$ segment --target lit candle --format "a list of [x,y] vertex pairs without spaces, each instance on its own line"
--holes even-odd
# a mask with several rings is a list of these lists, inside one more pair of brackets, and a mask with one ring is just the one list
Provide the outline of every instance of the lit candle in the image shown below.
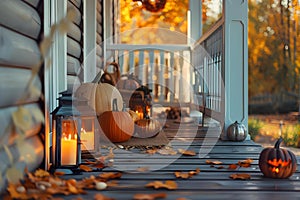
[[95,148],[95,143],[94,145],[95,140],[94,136],[94,132],[90,131],[84,131],[86,130],[82,128],[81,131],[81,136],[80,134],[81,140],[81,146],[82,150],[94,150]]
[[143,112],[136,111],[136,112],[138,115],[139,119],[143,119]]
[[69,134],[68,137],[62,137],[61,142],[61,165],[76,165],[76,161],[77,157],[76,153],[77,151],[77,138],[73,139],[71,138],[71,134]]

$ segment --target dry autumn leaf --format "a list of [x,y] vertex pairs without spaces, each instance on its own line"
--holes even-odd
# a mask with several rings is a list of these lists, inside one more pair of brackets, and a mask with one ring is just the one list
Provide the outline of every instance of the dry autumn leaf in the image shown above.
[[178,178],[187,179],[191,177],[192,176],[188,173],[180,172],[174,172],[175,177]]
[[178,152],[170,148],[165,148],[163,149],[159,149],[157,152],[162,155],[176,155],[177,153]]
[[167,180],[168,181],[164,181],[166,182],[164,183],[160,181],[157,181],[151,182],[146,185],[146,187],[153,187],[154,189],[158,189],[162,188],[170,190],[174,190],[177,189],[177,183],[175,181]]
[[56,176],[61,176],[65,175],[65,173],[61,171],[55,171],[54,174]]
[[94,200],[115,200],[112,198],[110,198],[103,195],[99,193],[98,193],[94,195]]
[[82,171],[89,172],[93,171],[92,168],[86,165],[81,165],[80,164],[79,169],[81,169]]
[[107,179],[111,179],[120,178],[122,175],[123,174],[119,172],[113,173],[115,172],[106,172],[108,173],[103,173],[99,175],[101,177],[99,178]]
[[230,169],[234,170],[238,168],[238,165],[234,164],[230,164],[228,167],[228,169]]
[[159,150],[157,149],[149,149],[145,151],[145,153],[150,154],[154,154]]
[[158,198],[166,198],[167,196],[167,194],[163,193],[157,193],[153,194],[135,194],[133,198],[135,200],[154,200]]
[[182,154],[183,155],[191,156],[195,156],[196,154],[194,151],[190,150],[178,149],[178,152]]
[[231,178],[235,180],[237,179],[244,180],[250,179],[252,177],[248,174],[243,173],[239,174],[231,174],[230,177]]
[[50,175],[50,173],[42,169],[38,169],[34,172],[34,176],[42,178],[45,177],[49,177]]
[[242,167],[247,168],[251,166],[251,163],[254,161],[251,159],[245,159],[247,160],[239,161],[238,164],[241,168]]
[[180,178],[187,179],[195,175],[200,173],[200,169],[198,168],[197,167],[196,171],[190,171],[185,173],[183,172],[174,172],[174,175],[177,177],[175,178]]
[[206,160],[206,164],[217,165],[223,164],[223,162],[216,160]]

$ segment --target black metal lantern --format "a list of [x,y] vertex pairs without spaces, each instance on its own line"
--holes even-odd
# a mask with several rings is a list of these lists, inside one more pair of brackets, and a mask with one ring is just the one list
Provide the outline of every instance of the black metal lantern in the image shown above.
[[59,102],[59,106],[52,112],[52,167],[56,169],[59,168],[65,168],[76,169],[81,162],[81,145],[80,140],[81,124],[81,120],[80,113],[73,104],[73,100],[71,95],[65,92],[59,94],[63,95],[58,98]]

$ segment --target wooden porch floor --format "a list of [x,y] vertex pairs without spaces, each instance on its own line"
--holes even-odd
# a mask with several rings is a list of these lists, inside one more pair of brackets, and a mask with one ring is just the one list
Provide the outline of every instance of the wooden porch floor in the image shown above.
[[[179,124],[172,121],[167,121],[164,131],[170,141],[172,149],[187,149],[196,152],[197,156],[191,156],[178,154],[174,155],[149,154],[141,153],[140,149],[125,150],[116,148],[114,151],[114,165],[103,169],[103,172],[114,172],[120,169],[127,169],[122,172],[122,177],[117,180],[119,186],[113,187],[109,187],[103,191],[90,190],[87,195],[81,195],[80,197],[84,199],[92,199],[96,193],[100,193],[108,197],[116,199],[132,199],[135,194],[167,193],[166,199],[226,199],[282,199],[284,198],[295,199],[300,197],[299,166],[297,171],[293,176],[286,180],[282,179],[281,180],[265,178],[260,171],[258,165],[258,157],[263,147],[251,141],[237,142],[239,143],[218,140],[218,133],[219,127],[200,127],[189,124]],[[178,189],[173,190],[146,188],[145,185],[154,181],[165,181],[172,180],[177,183]],[[185,172],[194,171],[198,168],[200,169],[200,173],[188,179],[182,179],[174,177],[174,172],[178,171]],[[227,167],[230,165],[249,158],[254,160],[251,166],[247,168],[241,167],[234,170]],[[232,180],[229,175],[236,173],[246,173],[252,176],[250,180]],[[87,172],[80,175],[65,176],[65,178],[80,178],[94,174],[98,176],[99,172]],[[207,160],[217,160],[222,162],[222,164],[213,166],[207,164]],[[149,167],[150,171],[137,173],[137,168],[141,169],[146,166]],[[79,196],[63,196],[64,199],[73,199]],[[205,152],[212,149],[206,156]],[[152,172],[151,169],[159,169]]]

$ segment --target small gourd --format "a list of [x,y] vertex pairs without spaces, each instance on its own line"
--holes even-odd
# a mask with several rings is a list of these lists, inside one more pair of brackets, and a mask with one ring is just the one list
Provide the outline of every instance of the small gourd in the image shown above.
[[128,112],[126,111],[118,111],[117,100],[118,99],[113,99],[113,110],[111,111],[106,111],[99,116],[98,119],[101,128],[104,133],[108,139],[112,142],[124,142],[130,139],[132,136],[134,132],[134,122],[132,118]]
[[227,138],[231,141],[243,141],[245,140],[247,136],[247,132],[246,128],[243,124],[236,121],[228,127],[227,132]]
[[297,161],[296,157],[293,152],[289,151],[290,150],[280,148],[280,144],[284,140],[280,137],[276,142],[273,148],[271,147],[266,148],[261,151],[259,158],[259,167],[264,176],[271,178],[284,179],[289,177],[294,174],[294,173],[297,169]]
[[134,136],[138,138],[149,138],[154,137],[158,135],[162,128],[162,127],[159,121],[155,119],[151,119],[143,118],[145,119],[140,119],[135,122],[135,134]]

